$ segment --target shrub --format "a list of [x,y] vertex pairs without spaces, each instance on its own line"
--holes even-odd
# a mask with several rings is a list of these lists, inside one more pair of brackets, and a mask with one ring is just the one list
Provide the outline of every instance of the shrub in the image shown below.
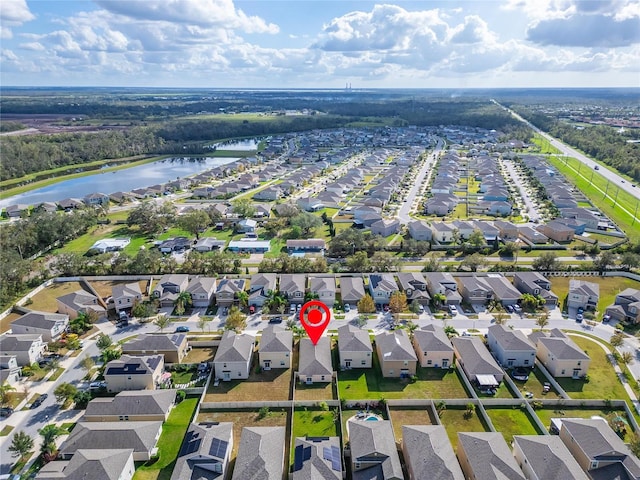
[[269,408],[270,407],[264,406],[260,408],[258,414],[258,418],[259,420],[263,419],[267,416],[268,416],[270,411]]
[[186,397],[186,392],[183,390],[178,390],[176,393],[176,403],[179,403],[183,401]]

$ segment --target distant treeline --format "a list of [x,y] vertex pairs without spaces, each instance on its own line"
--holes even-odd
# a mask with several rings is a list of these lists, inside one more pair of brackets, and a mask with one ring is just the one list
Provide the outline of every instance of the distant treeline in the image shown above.
[[630,143],[629,140],[636,140],[640,138],[640,131],[628,129],[621,131],[617,128],[602,125],[579,128],[565,121],[561,121],[543,114],[521,108],[513,107],[519,113],[537,127],[564,142],[582,151],[587,155],[608,165],[640,182],[640,143]]

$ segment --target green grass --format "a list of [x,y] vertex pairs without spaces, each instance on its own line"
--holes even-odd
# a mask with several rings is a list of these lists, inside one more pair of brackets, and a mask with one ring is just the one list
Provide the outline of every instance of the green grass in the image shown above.
[[472,415],[469,415],[464,407],[446,407],[448,408],[440,413],[440,421],[445,428],[450,441],[455,451],[457,447],[458,437],[458,432],[487,432],[491,430],[478,415],[477,409],[475,409]]
[[174,385],[181,384],[185,384],[198,377],[197,372],[193,371],[180,372],[174,371],[171,374],[171,378]]
[[[604,312],[606,307],[614,303],[616,294],[627,288],[631,288],[640,289],[640,282],[630,279],[622,277],[588,277],[583,279],[599,285],[600,296],[597,309],[600,313],[598,321]],[[568,294],[570,277],[550,277],[552,290],[558,297],[561,305]]]
[[0,437],[3,437],[7,436],[13,431],[14,427],[10,425],[5,425],[0,432]]
[[317,436],[338,436],[338,429],[333,414],[333,410],[325,411],[317,409],[308,409],[304,407],[297,407],[294,412],[293,421],[292,438],[298,437]]
[[519,408],[497,408],[485,407],[488,415],[493,425],[497,431],[502,433],[507,443],[511,444],[514,435],[536,435],[540,434],[529,417],[527,413]]
[[567,407],[560,404],[556,407],[547,407],[535,410],[536,414],[546,428],[550,427],[552,418],[583,418],[587,419],[596,416],[607,418],[614,416],[621,416],[626,418],[626,412],[623,410],[615,410],[580,407]]
[[171,412],[168,419],[163,426],[161,435],[158,442],[158,460],[152,463],[148,462],[135,471],[134,480],[169,480],[171,476],[182,441],[190,422],[198,402],[198,398],[187,398],[177,405]]
[[54,381],[56,380],[64,373],[65,369],[61,367],[58,367],[52,375],[48,379],[48,381]]

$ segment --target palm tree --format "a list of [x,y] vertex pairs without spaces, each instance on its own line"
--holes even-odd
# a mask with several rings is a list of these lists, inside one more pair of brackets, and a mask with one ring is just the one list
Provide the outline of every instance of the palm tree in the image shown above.
[[185,291],[181,291],[178,295],[174,302],[175,312],[178,316],[185,314],[186,308],[191,307],[193,303],[192,298],[190,293]]
[[272,311],[279,311],[281,306],[282,306],[286,303],[286,299],[284,297],[279,291],[275,290],[268,290],[268,297],[265,303],[267,304]]
[[54,424],[48,424],[38,431],[43,438],[41,445],[41,453],[45,461],[48,462],[56,458],[57,451],[57,447],[55,441],[62,432],[60,428]]
[[248,292],[247,292],[243,290],[236,293],[236,297],[242,310],[245,310],[248,306],[249,296]]
[[9,401],[10,399],[10,392],[17,390],[14,387],[7,383],[6,383],[0,386],[0,406],[4,407]]

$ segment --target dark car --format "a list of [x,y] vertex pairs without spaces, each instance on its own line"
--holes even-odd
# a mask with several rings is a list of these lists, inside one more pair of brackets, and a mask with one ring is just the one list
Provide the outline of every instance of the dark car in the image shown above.
[[188,332],[190,331],[189,327],[185,326],[178,326],[175,330],[176,333],[181,333]]
[[278,324],[282,323],[282,318],[280,317],[272,317],[274,318],[270,318],[268,323],[273,324]]
[[14,409],[10,407],[4,407],[0,408],[0,417],[8,417],[12,415],[14,411]]
[[39,397],[31,404],[30,409],[34,409],[38,407],[48,398],[48,394],[44,393]]
[[515,380],[522,381],[527,381],[529,376],[529,372],[530,371],[525,368],[519,367],[512,369],[511,375]]

